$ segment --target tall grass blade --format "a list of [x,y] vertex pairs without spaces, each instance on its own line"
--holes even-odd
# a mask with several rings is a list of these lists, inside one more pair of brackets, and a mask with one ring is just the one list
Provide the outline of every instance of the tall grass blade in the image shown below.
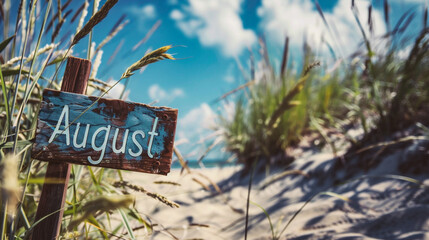
[[344,201],[349,201],[349,199],[336,193],[327,191],[323,191],[325,192],[320,192],[312,196],[299,208],[289,220],[285,226],[279,234],[279,238],[288,227],[292,222],[305,207],[309,203],[315,198],[322,195],[326,195],[340,199]]
[[[12,117],[15,107],[17,99],[18,94],[18,90],[20,83],[24,61],[21,61],[18,72],[18,74],[15,81],[15,91],[13,96],[12,105],[10,111],[11,115],[11,119],[10,119],[12,122]],[[30,26],[27,26],[26,33],[24,37],[24,39],[23,48],[21,54],[21,59],[24,59],[25,50],[27,46],[30,30]],[[33,3],[31,6],[30,14],[30,18],[35,14],[35,10],[36,6],[35,6],[37,1],[33,1]],[[12,126],[10,121],[8,124],[9,129]],[[16,137],[17,139],[17,134]]]
[[368,20],[367,24],[369,27],[369,29],[371,36],[374,32],[372,14],[372,5],[368,6]]
[[366,34],[362,24],[359,18],[359,15],[357,6],[354,6],[352,9],[353,15],[362,35],[363,36],[365,45],[367,49],[368,53],[367,53],[369,57],[372,57],[374,54],[371,48],[371,46],[368,38]]
[[258,160],[256,158],[253,162],[253,163],[250,170],[251,171],[250,174],[248,186],[247,196],[246,205],[245,225],[245,235],[244,239],[247,240],[248,231],[249,217],[249,211],[250,197],[251,189],[253,181],[254,174],[257,164]]
[[[0,67],[0,77],[2,92],[4,103],[5,104],[6,120],[5,124],[7,124],[11,122],[11,116],[9,106],[9,100],[7,96],[6,86],[3,75],[1,67],[1,64]],[[3,126],[5,136],[7,136],[8,135],[9,125],[5,125],[7,126]],[[0,143],[3,142],[0,138]],[[4,137],[2,136],[0,136],[0,137]]]
[[287,36],[285,40],[285,45],[284,45],[282,61],[280,71],[281,69],[281,78],[284,78],[287,68],[288,59],[289,43],[289,37]]
[[274,240],[279,239],[275,236],[274,227],[271,220],[269,213],[260,205],[252,201],[250,201],[250,203],[256,206],[261,209],[267,218],[269,222],[270,227],[272,235],[272,239]]
[[390,29],[390,13],[389,15],[390,7],[388,1],[389,0],[384,0],[383,3],[384,16],[384,20],[388,30]]
[[287,170],[279,174],[274,176],[263,183],[263,184],[260,188],[260,189],[264,189],[273,183],[285,177],[285,176],[294,175],[301,175],[305,177],[308,177],[308,175],[302,171],[298,170]]
[[404,21],[407,22],[411,22],[406,20],[413,14],[413,12],[411,8],[410,10],[409,10],[403,14],[401,16],[395,25],[395,26],[392,31],[387,33],[384,37],[389,37],[387,36],[395,35],[399,33],[401,33],[407,29],[405,28],[407,27],[403,26]]
[[285,111],[297,105],[291,101],[298,93],[300,93],[303,88],[305,83],[308,78],[308,76],[303,76],[297,83],[283,99],[271,116],[271,117],[268,118],[266,122],[268,129],[272,129],[277,120],[278,120]]
[[10,37],[0,43],[0,52],[2,52],[7,46],[15,37],[17,35],[14,35]]
[[[27,80],[25,88],[25,95],[26,93],[24,100],[21,105],[18,114],[16,128],[16,132],[18,133],[20,129],[21,117],[24,111],[24,109],[27,104],[28,99],[29,99],[34,88],[40,76],[40,75],[34,79],[29,91],[28,92],[28,87],[30,79],[31,78],[27,78]],[[47,18],[49,14],[52,2],[52,0],[49,0],[47,8],[46,7],[45,17],[42,24],[39,34],[34,53],[30,67],[29,74],[30,76],[37,58],[37,53],[40,46],[41,41],[44,31],[45,25],[47,21]],[[18,140],[18,137],[15,137],[15,143],[13,149],[14,153],[16,149],[15,146]],[[47,61],[48,60],[46,60],[42,70],[41,69],[40,74],[43,72],[44,67],[46,67]]]
[[131,227],[127,217],[123,210],[121,209],[117,210],[120,212],[122,220],[126,228],[131,239],[135,240],[134,232],[133,231]]

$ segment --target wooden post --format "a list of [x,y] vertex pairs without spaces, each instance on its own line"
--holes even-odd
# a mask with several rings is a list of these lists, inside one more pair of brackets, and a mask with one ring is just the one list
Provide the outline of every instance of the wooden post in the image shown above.
[[[60,231],[63,213],[60,209],[64,207],[69,179],[70,175],[71,165],[67,163],[60,163],[50,162],[48,165],[45,177],[45,182],[42,191],[36,215],[36,221],[37,221],[50,214],[50,216],[43,220],[34,228],[31,239],[36,240],[50,240],[57,239]],[[61,91],[84,94],[86,90],[87,84],[91,69],[91,62],[88,60],[71,57],[69,56],[62,83]],[[55,183],[49,183],[50,179],[55,179]],[[57,182],[61,179],[61,183]]]

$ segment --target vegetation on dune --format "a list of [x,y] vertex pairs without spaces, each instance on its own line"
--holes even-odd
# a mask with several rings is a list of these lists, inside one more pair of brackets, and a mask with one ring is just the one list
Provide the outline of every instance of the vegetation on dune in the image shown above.
[[[147,65],[161,60],[174,58],[166,52],[172,47],[165,46],[147,54],[127,69],[117,82],[110,85],[96,78],[104,46],[121,31],[127,22],[122,16],[108,35],[97,47],[92,41],[92,32],[96,27],[108,14],[118,1],[108,0],[97,10],[99,1],[94,1],[90,19],[84,24],[89,5],[86,0],[79,9],[70,9],[71,0],[61,4],[61,1],[20,1],[17,9],[11,9],[11,0],[1,1],[3,40],[0,44],[0,82],[1,86],[0,97],[0,183],[1,188],[0,231],[0,239],[27,239],[38,222],[34,220],[43,182],[56,180],[44,180],[47,163],[34,160],[29,156],[37,122],[37,113],[41,101],[43,89],[47,87],[59,90],[61,85],[60,71],[67,57],[73,54],[73,47],[85,40],[85,36],[89,35],[87,53],[87,59],[93,61],[93,68],[88,84],[87,94],[99,94],[101,98],[123,79],[131,76],[136,71]],[[134,229],[142,229],[148,236],[153,230],[150,217],[139,213],[133,204],[135,199],[127,190],[125,185],[118,185],[115,181],[123,179],[121,171],[73,165],[66,201],[63,211],[62,228],[59,239],[83,238],[87,239],[135,237]],[[146,195],[168,204],[172,207],[178,207],[178,205],[159,194],[145,191]],[[76,26],[74,37],[69,31]],[[12,11],[16,11],[16,22],[14,21]]]
[[[365,132],[362,142],[366,142],[370,138],[383,139],[381,137],[418,123],[428,126],[429,80],[428,74],[429,38],[428,26],[424,25],[419,34],[413,37],[405,36],[415,14],[411,11],[406,12],[395,25],[393,29],[380,36],[373,36],[372,32],[365,31],[357,15],[358,9],[353,3],[351,10],[362,33],[362,48],[357,49],[348,59],[338,59],[334,66],[326,66],[325,59],[321,58],[321,67],[315,67],[316,60],[311,51],[311,47],[304,43],[302,70],[298,74],[295,69],[287,69],[288,55],[288,37],[286,39],[283,57],[278,73],[274,71],[264,41],[261,45],[261,67],[255,77],[255,66],[251,66],[251,79],[245,84],[225,95],[220,99],[234,102],[235,109],[230,116],[220,114],[218,127],[223,133],[226,150],[232,153],[239,163],[244,163],[248,170],[256,159],[261,167],[276,164],[289,165],[293,158],[286,153],[288,147],[293,147],[307,134],[314,132],[318,133],[321,139],[329,144],[335,155],[336,151],[334,144],[330,142],[325,129],[337,129],[340,133],[348,126],[358,123]],[[410,50],[405,58],[403,53],[407,44]],[[389,16],[385,16],[385,24],[389,26]],[[372,24],[370,7],[368,23]],[[379,50],[374,49],[379,45],[386,46]],[[319,5],[319,14],[324,17]],[[423,15],[427,17],[427,7]],[[252,65],[254,60],[253,55],[250,60]],[[352,139],[353,144],[358,143]]]
[[[223,131],[226,149],[236,156],[238,163],[244,163],[248,169],[256,158],[264,167],[273,164],[281,164],[285,165],[291,162],[291,158],[287,156],[285,152],[287,148],[298,144],[303,134],[309,130],[313,118],[329,120],[341,116],[347,109],[340,103],[347,98],[338,70],[328,72],[321,69],[320,62],[313,57],[310,47],[304,43],[304,61],[301,72],[297,73],[293,70],[281,69],[281,73],[277,74],[270,62],[264,44],[260,45],[266,57],[261,60],[262,64],[261,75],[257,79],[253,76],[250,84],[246,82],[246,88],[236,99],[232,116],[219,115],[220,121],[218,128]],[[281,67],[286,68],[287,54],[284,54]],[[283,51],[288,53],[288,48]]]

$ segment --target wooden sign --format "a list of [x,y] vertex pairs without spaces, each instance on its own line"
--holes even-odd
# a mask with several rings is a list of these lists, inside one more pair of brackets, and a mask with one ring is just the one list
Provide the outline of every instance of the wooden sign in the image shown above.
[[[32,157],[39,160],[54,162],[63,162],[151,173],[166,175],[170,170],[178,109],[163,107],[152,107],[147,105],[112,99],[101,98],[97,101],[98,97],[87,96],[79,94],[50,90],[46,89],[43,94],[43,99],[39,115],[35,143],[32,150]],[[82,113],[95,102],[96,102],[88,111]]]

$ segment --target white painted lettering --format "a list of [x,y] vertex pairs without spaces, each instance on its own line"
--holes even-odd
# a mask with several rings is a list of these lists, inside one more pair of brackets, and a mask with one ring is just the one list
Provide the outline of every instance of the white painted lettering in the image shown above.
[[149,135],[152,135],[150,137],[147,153],[150,158],[153,158],[153,156],[151,152],[152,144],[153,144],[153,140],[154,136],[158,136],[158,133],[155,132],[157,125],[158,121],[158,117],[156,117],[154,123],[153,127],[151,132],[148,132]]
[[[101,151],[101,153],[99,159],[96,161],[92,160],[91,156],[88,156],[88,161],[92,164],[96,165],[100,163],[102,160],[104,156],[110,131],[111,126],[109,125],[106,127],[101,127],[97,129],[94,133],[92,138],[92,142],[91,142],[93,150],[97,151]],[[103,144],[100,146],[96,146],[96,140],[97,136],[101,131],[105,131],[105,135]]]
[[[54,131],[51,136],[48,142],[51,143],[55,139],[57,134],[62,134],[66,135],[66,144],[69,145],[70,145],[70,141],[69,122],[69,109],[68,105],[65,105],[59,118]],[[61,122],[62,124],[63,118],[65,121],[64,130],[60,130]]]
[[137,153],[134,153],[131,148],[129,149],[128,150],[129,154],[134,157],[137,157],[142,154],[143,150],[141,145],[138,141],[137,142],[136,135],[139,134],[143,137],[141,138],[145,138],[145,133],[139,129],[132,134],[132,140],[133,142],[137,147],[139,149]]
[[77,123],[76,129],[73,138],[73,146],[76,148],[85,148],[86,146],[87,139],[90,126],[90,124],[87,124],[86,127],[82,142],[81,143],[77,143],[77,140],[79,132],[80,127],[80,123],[81,122]]

